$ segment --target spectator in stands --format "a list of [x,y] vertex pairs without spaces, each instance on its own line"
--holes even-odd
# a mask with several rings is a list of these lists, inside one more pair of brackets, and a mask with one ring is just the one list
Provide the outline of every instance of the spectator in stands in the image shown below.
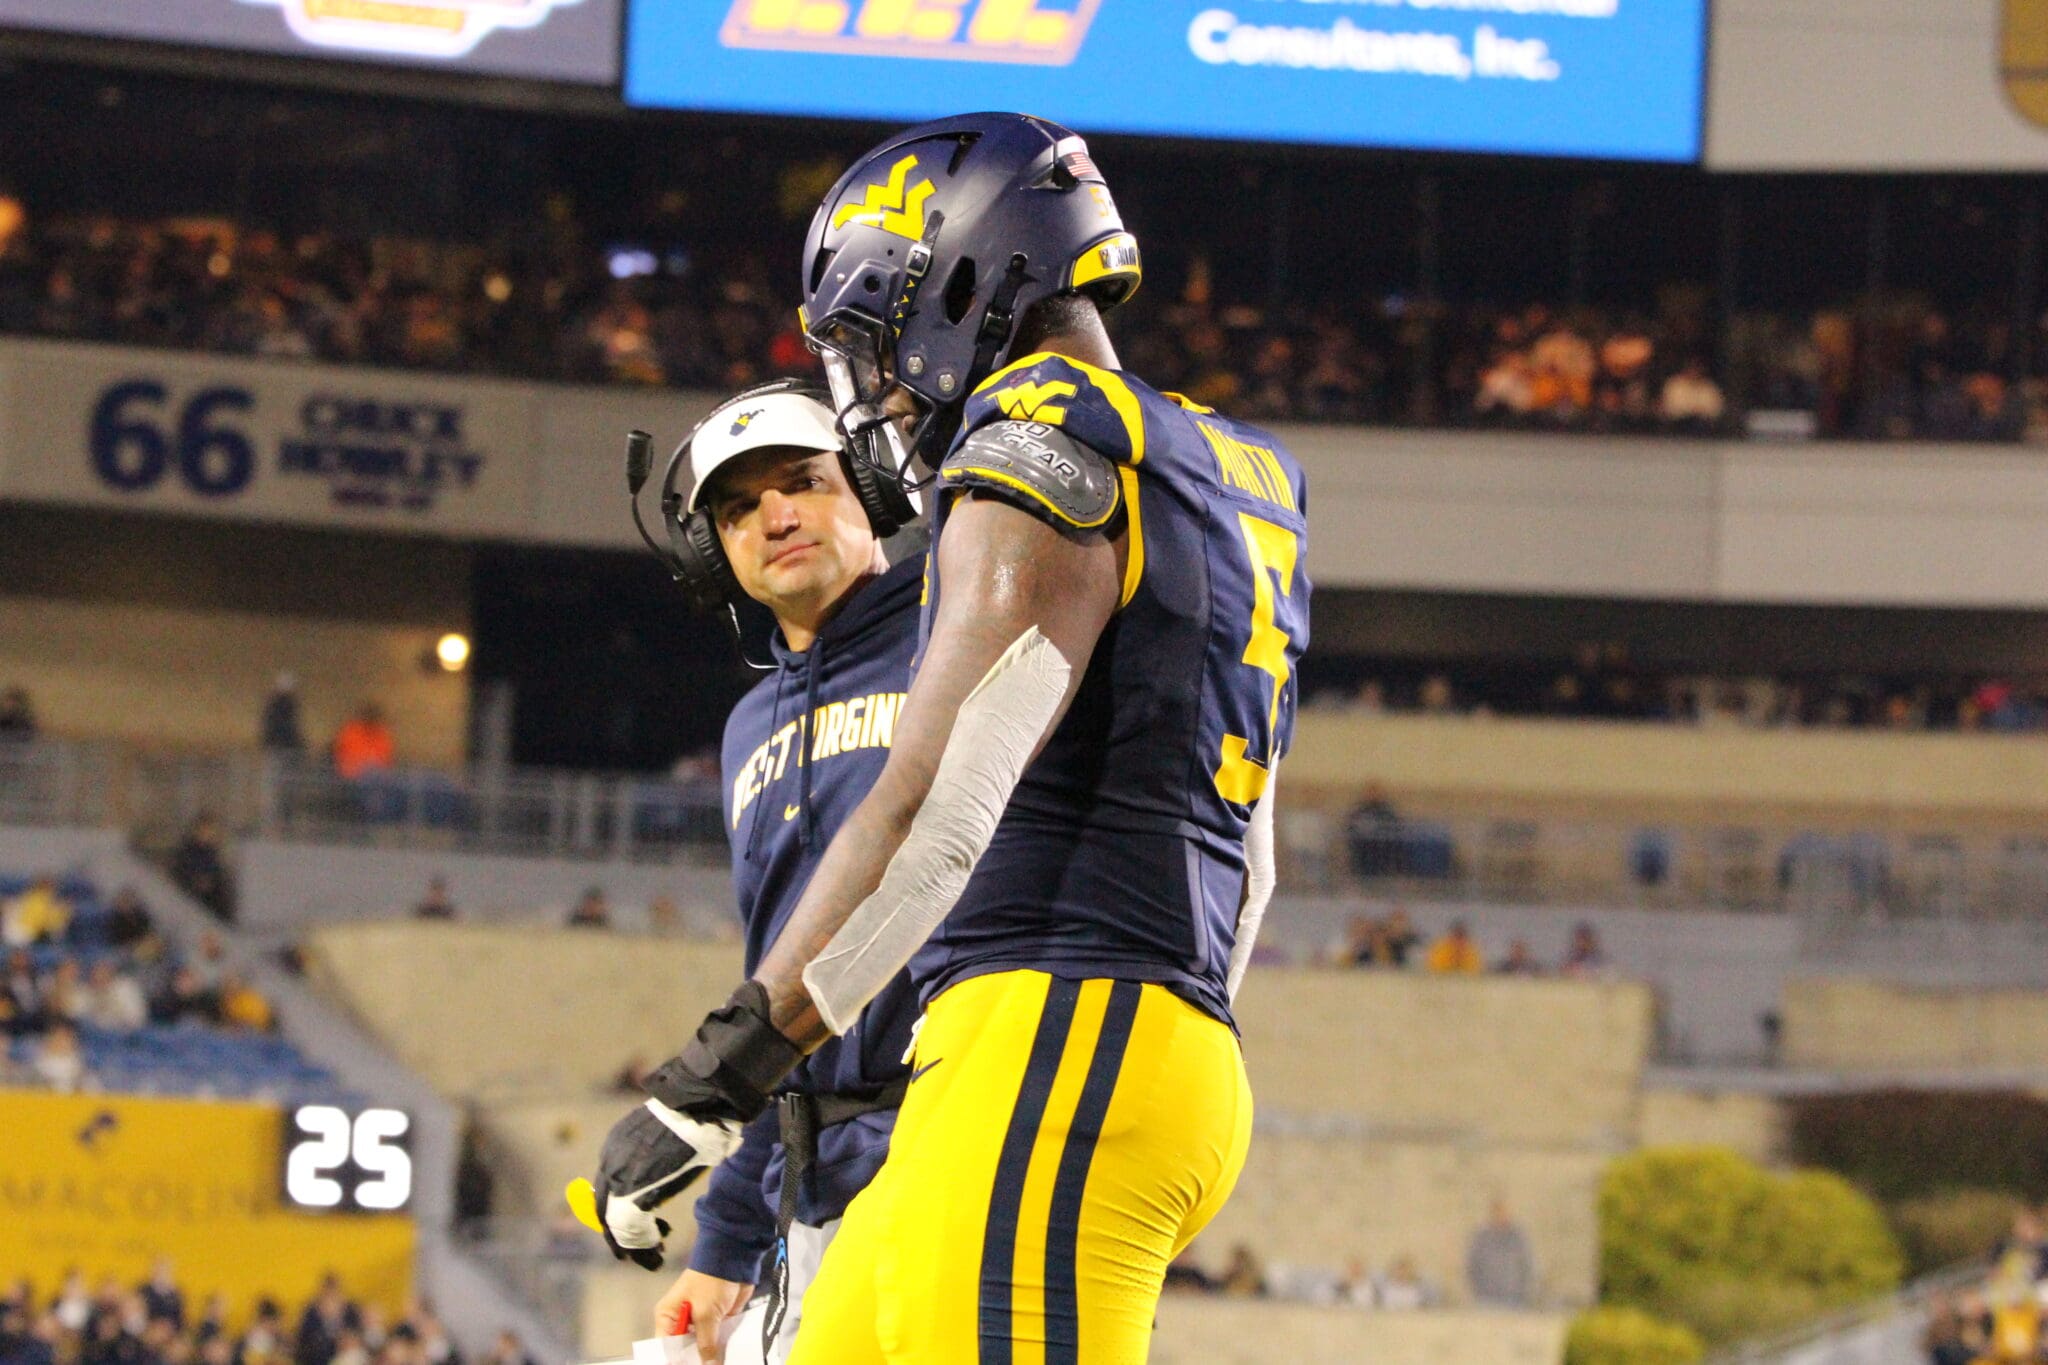
[[151,914],[133,886],[124,886],[115,893],[108,906],[107,931],[109,941],[113,946],[131,950],[153,938],[155,930]]
[[9,953],[4,983],[0,985],[0,999],[5,999],[6,1031],[13,1034],[36,1032],[44,1026],[45,1018],[42,989],[31,954],[24,948],[16,948]]
[[1431,945],[1425,964],[1428,971],[1440,974],[1478,974],[1484,972],[1485,965],[1481,949],[1470,933],[1468,924],[1461,918],[1452,921],[1448,932]]
[[570,913],[566,921],[568,927],[607,929],[611,927],[610,911],[603,889],[594,885],[585,891]]
[[1531,953],[1526,940],[1517,938],[1511,942],[1507,955],[1495,964],[1493,970],[1496,974],[1511,975],[1541,975],[1541,968]]
[[61,895],[55,878],[44,874],[38,877],[20,894],[10,899],[0,914],[0,943],[13,947],[61,941],[70,923],[73,911],[69,901]]
[[217,1022],[220,1016],[220,997],[218,991],[207,986],[197,970],[186,964],[177,969],[165,989],[151,1003],[150,1017],[152,1022],[163,1025],[174,1025],[190,1020],[201,1022]]
[[186,1324],[186,1309],[184,1293],[176,1281],[171,1260],[160,1256],[153,1264],[151,1278],[137,1288],[144,1302],[149,1319],[153,1321],[166,1321],[181,1332]]
[[261,748],[268,754],[293,757],[301,756],[305,747],[300,718],[298,687],[296,675],[288,670],[277,673],[272,689],[263,706],[259,727]]
[[119,970],[112,959],[103,957],[93,963],[81,995],[80,1021],[97,1028],[110,1031],[128,1031],[142,1027],[148,1020],[147,1004],[139,982],[131,975]]
[[294,1339],[292,1358],[295,1365],[333,1365],[346,1339],[352,1339],[361,1324],[360,1310],[343,1293],[338,1277],[330,1273],[324,1277],[315,1298],[303,1310]]
[[1421,1276],[1412,1257],[1401,1256],[1380,1276],[1375,1286],[1375,1298],[1379,1307],[1386,1310],[1409,1311],[1433,1307],[1440,1299],[1436,1289]]
[[53,1314],[32,1315],[27,1305],[9,1304],[0,1314],[0,1360],[10,1365],[57,1365],[57,1346],[62,1333]]
[[258,1302],[254,1321],[241,1342],[241,1365],[251,1365],[252,1361],[267,1365],[282,1365],[286,1358],[283,1311],[274,1300],[265,1297]]
[[189,964],[197,974],[202,985],[209,989],[219,990],[230,967],[225,944],[219,932],[209,929],[200,934],[196,952],[189,960]]
[[37,724],[27,691],[19,686],[12,686],[0,693],[0,742],[33,740],[37,735]]
[[1346,820],[1346,834],[1352,873],[1360,877],[1381,877],[1402,874],[1406,869],[1400,813],[1392,804],[1383,785],[1369,781]]
[[1227,1296],[1240,1297],[1264,1297],[1267,1292],[1266,1274],[1256,1255],[1247,1243],[1239,1242],[1232,1246],[1223,1271],[1217,1281],[1218,1291]]
[[80,1089],[90,1078],[75,1029],[67,1022],[54,1022],[36,1043],[30,1062],[31,1073],[40,1084],[63,1093],[72,1093]]
[[1922,1338],[1922,1346],[1930,1365],[1971,1365],[1979,1359],[1984,1343],[1982,1335],[1960,1310],[1954,1300],[1946,1295],[1936,1295],[1930,1304],[1928,1322]]
[[490,1352],[480,1365],[537,1365],[526,1351],[521,1340],[516,1333],[508,1329],[500,1333]]
[[1721,389],[1709,375],[1704,364],[1698,358],[1690,358],[1664,381],[1658,404],[1658,416],[1668,426],[1678,430],[1709,432],[1720,427],[1725,414],[1726,401]]
[[232,1029],[261,1033],[273,1032],[276,1026],[274,1010],[268,999],[253,987],[240,973],[231,971],[224,977],[220,993],[219,1017],[222,1024]]
[[1530,1307],[1534,1293],[1533,1262],[1527,1236],[1511,1216],[1505,1201],[1497,1198],[1493,1201],[1488,1222],[1475,1231],[1468,1245],[1466,1263],[1468,1281],[1474,1301],[1485,1306],[1518,1309]]
[[1207,1294],[1216,1292],[1216,1284],[1213,1278],[1198,1262],[1192,1244],[1170,1262],[1165,1272],[1165,1287],[1169,1290],[1179,1290],[1196,1293]]
[[1427,675],[1417,691],[1417,709],[1424,715],[1454,715],[1458,708],[1455,690],[1447,675],[1439,672]]
[[1380,928],[1380,922],[1361,912],[1353,912],[1347,919],[1342,940],[1331,947],[1326,960],[1338,966],[1374,966],[1374,939]]
[[1567,976],[1590,977],[1604,975],[1608,967],[1608,961],[1594,925],[1587,921],[1581,921],[1574,926],[1566,955],[1560,966],[1561,973]]
[[1398,968],[1409,966],[1420,943],[1420,936],[1404,907],[1396,905],[1380,923],[1373,942],[1374,965]]
[[682,933],[684,928],[682,911],[673,898],[665,894],[657,894],[648,903],[646,913],[648,932],[658,936],[671,937]]
[[434,920],[452,920],[457,916],[456,908],[449,894],[445,877],[437,875],[430,878],[426,893],[420,902],[415,905],[413,912],[415,918]]
[[169,873],[179,888],[223,920],[230,921],[234,918],[233,889],[223,857],[223,843],[219,826],[212,813],[202,811],[195,819],[173,854]]
[[336,734],[330,746],[330,754],[336,774],[347,780],[357,780],[369,774],[392,768],[395,757],[395,738],[379,706],[374,701],[365,701]]
[[66,1272],[52,1306],[52,1311],[61,1329],[76,1334],[84,1331],[93,1313],[93,1299],[84,1273],[75,1267]]
[[85,1005],[83,974],[76,958],[64,957],[55,963],[45,978],[42,993],[43,1012],[49,1021],[75,1023],[82,1019]]

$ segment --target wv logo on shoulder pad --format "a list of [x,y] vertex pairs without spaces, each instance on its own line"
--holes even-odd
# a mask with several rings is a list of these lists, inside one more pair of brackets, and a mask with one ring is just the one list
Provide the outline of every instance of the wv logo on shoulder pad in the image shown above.
[[934,191],[933,183],[920,176],[913,184],[909,177],[917,165],[917,157],[911,153],[893,164],[887,184],[867,186],[863,200],[843,202],[833,213],[830,226],[837,229],[853,224],[873,226],[915,242],[921,240],[924,230],[924,204]]
[[1076,58],[1102,0],[928,0],[922,4],[897,0],[735,0],[721,29],[720,42],[728,48],[757,48],[856,55],[913,57],[931,60],[1068,65]]
[[1078,387],[1071,382],[1061,381],[1042,382],[1033,380],[996,390],[991,396],[998,409],[1011,419],[1041,422],[1050,425],[1059,425],[1066,414],[1066,409],[1053,403],[1055,399],[1076,397]]

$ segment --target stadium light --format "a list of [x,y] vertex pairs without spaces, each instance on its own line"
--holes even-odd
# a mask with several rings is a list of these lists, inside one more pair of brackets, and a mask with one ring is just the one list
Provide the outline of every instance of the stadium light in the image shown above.
[[450,673],[461,672],[465,667],[471,654],[471,641],[461,633],[451,632],[441,636],[435,647],[435,657],[442,669]]

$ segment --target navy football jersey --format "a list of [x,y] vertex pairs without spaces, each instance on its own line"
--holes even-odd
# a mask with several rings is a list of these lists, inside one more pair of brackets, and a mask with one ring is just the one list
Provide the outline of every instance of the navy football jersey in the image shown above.
[[[1014,362],[978,387],[966,406],[961,436],[989,423],[1016,420],[1050,424],[1117,463],[1129,541],[1120,605],[1096,647],[1070,711],[1025,773],[960,900],[911,967],[924,999],[959,979],[991,971],[1033,967],[1067,977],[1103,976],[1163,983],[1221,1020],[1230,1020],[1225,981],[1243,882],[1243,841],[1251,810],[1293,731],[1296,665],[1309,637],[1305,478],[1298,463],[1271,435],[1117,373],[1047,353]],[[943,591],[935,553],[928,560],[925,629]]]

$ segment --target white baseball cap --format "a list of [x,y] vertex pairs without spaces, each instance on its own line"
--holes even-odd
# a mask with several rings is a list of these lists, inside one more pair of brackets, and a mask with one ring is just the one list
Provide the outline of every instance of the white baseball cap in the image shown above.
[[834,413],[826,404],[802,392],[788,390],[754,395],[742,394],[714,410],[698,427],[690,448],[690,464],[694,482],[687,508],[698,510],[710,477],[725,463],[755,451],[784,448],[812,452],[838,452],[843,448]]

